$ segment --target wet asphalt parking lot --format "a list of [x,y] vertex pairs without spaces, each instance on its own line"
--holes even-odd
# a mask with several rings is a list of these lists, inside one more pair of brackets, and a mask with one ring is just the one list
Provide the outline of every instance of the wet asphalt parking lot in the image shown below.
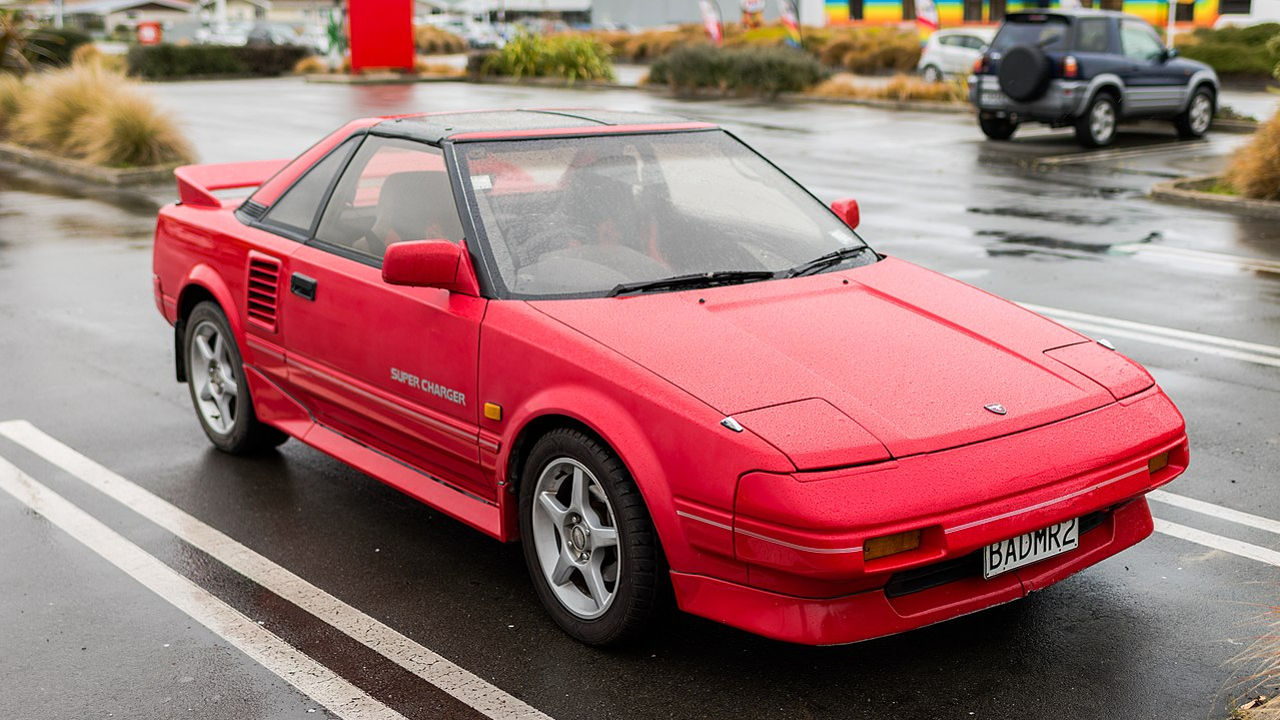
[[[173,381],[171,331],[155,310],[149,277],[154,211],[174,190],[109,192],[11,165],[0,169],[0,422],[0,444],[0,576],[0,716],[30,718],[474,718],[516,715],[557,718],[1221,718],[1232,700],[1254,688],[1253,642],[1272,633],[1280,581],[1280,224],[1152,202],[1144,193],[1161,178],[1214,170],[1243,137],[1218,133],[1206,142],[1175,144],[1171,130],[1157,126],[1123,134],[1116,153],[1080,155],[1069,133],[1028,129],[1007,145],[984,142],[970,117],[815,104],[765,105],[742,101],[684,103],[636,91],[580,91],[455,84],[349,87],[278,80],[159,84],[151,92],[184,122],[203,162],[290,157],[352,116],[454,108],[580,106],[670,111],[725,124],[827,200],[854,195],[863,207],[861,233],[880,251],[914,261],[1036,308],[1095,337],[1105,337],[1150,369],[1188,418],[1193,466],[1151,505],[1162,530],[1130,550],[1023,601],[903,635],[835,649],[786,646],[676,613],[638,647],[623,651],[589,650],[562,635],[538,606],[517,546],[502,546],[295,441],[264,457],[241,460],[214,452],[198,428],[185,387]],[[291,682],[267,670],[260,658],[291,657]]]

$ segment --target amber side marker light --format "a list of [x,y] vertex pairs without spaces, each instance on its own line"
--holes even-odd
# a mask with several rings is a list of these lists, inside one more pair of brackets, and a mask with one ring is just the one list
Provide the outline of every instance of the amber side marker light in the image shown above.
[[1168,465],[1169,455],[1168,451],[1157,455],[1149,459],[1148,466],[1150,474],[1154,474]]
[[486,402],[484,405],[484,415],[488,420],[499,421],[502,419],[502,409],[500,405],[493,403]]
[[916,549],[920,546],[921,538],[921,531],[917,529],[896,534],[872,538],[864,542],[863,548],[864,562]]

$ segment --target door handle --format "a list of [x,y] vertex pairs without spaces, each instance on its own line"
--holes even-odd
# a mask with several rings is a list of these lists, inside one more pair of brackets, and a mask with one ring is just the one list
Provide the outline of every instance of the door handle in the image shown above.
[[316,296],[317,282],[314,278],[309,277],[299,273],[295,273],[291,275],[290,284],[290,291],[294,294],[308,301],[314,301]]

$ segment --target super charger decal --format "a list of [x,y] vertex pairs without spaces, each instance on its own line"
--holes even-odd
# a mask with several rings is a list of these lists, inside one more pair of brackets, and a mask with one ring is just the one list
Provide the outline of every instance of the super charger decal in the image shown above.
[[462,406],[466,406],[466,397],[464,393],[438,384],[431,381],[393,367],[390,369],[391,379],[445,400]]

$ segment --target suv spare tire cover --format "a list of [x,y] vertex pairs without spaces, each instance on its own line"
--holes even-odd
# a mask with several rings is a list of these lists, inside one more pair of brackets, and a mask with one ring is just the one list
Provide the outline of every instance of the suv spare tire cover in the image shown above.
[[998,79],[1001,90],[1012,99],[1024,102],[1036,100],[1044,94],[1049,84],[1051,73],[1051,62],[1040,48],[1029,45],[1020,45],[1010,48],[1001,59],[998,74]]

